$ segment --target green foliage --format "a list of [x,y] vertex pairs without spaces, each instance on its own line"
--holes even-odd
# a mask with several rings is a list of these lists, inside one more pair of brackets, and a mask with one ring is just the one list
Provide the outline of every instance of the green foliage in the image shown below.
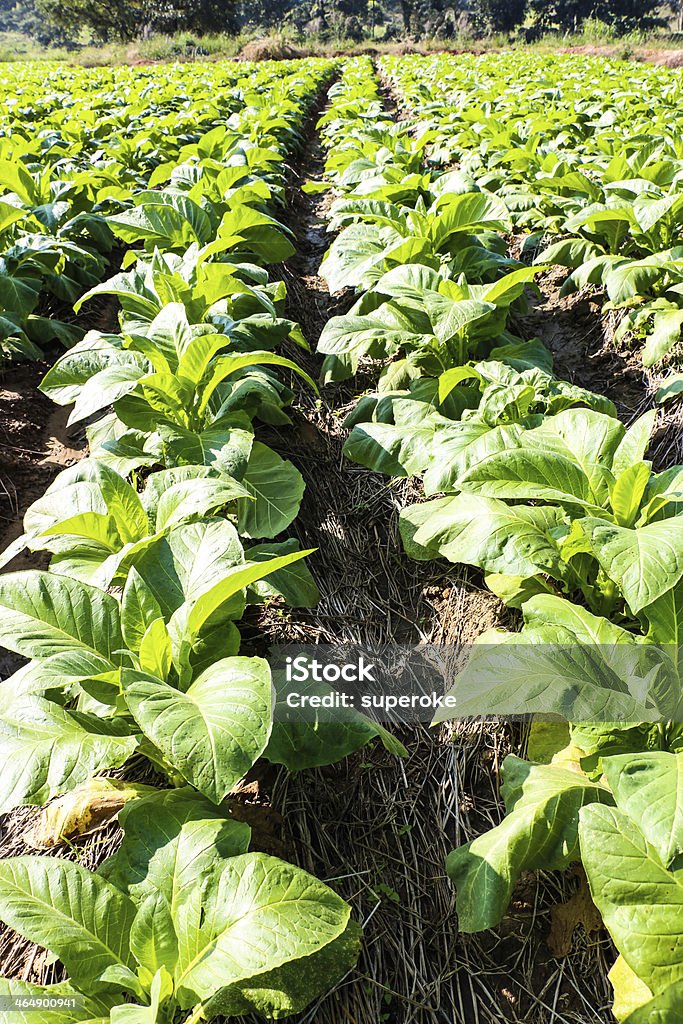
[[[124,821],[125,836],[120,850],[95,874],[72,862],[31,856],[5,859],[0,867],[0,919],[64,961],[73,989],[91,994],[84,1006],[102,1020],[169,1021],[196,1007],[208,1018],[230,1006],[253,1008],[274,1017],[284,1008],[304,1006],[347,970],[357,956],[357,929],[349,920],[349,908],[332,890],[297,868],[262,853],[248,853],[249,828],[228,818],[192,793],[183,789],[146,797],[128,806]],[[5,994],[20,995],[28,992],[22,982],[3,982]],[[53,995],[55,987],[28,989],[34,997]]]
[[77,40],[85,29],[96,41],[129,40],[137,38],[146,32],[173,33],[185,31],[204,33],[220,31],[235,31],[237,27],[237,7],[235,2],[223,3],[218,0],[174,0],[161,4],[151,3],[147,0],[116,0],[112,3],[97,1],[89,4],[79,0],[34,0],[37,14],[56,30],[58,36],[55,41]]
[[[325,173],[338,195],[329,208],[330,227],[339,230],[321,267],[330,289],[355,288],[355,303],[346,315],[331,319],[320,336],[324,380],[349,377],[371,360],[381,363],[376,392],[363,395],[347,418],[346,454],[367,468],[392,476],[420,476],[426,498],[399,514],[404,548],[413,559],[443,558],[482,569],[489,589],[523,617],[514,629],[483,632],[452,686],[458,717],[520,714],[552,716],[545,748],[531,738],[528,761],[510,754],[501,769],[506,816],[495,828],[449,854],[447,870],[456,887],[459,929],[468,933],[500,924],[522,872],[584,865],[593,898],[621,956],[614,969],[615,1013],[635,1024],[673,1018],[680,1012],[683,953],[681,946],[681,661],[678,648],[683,622],[682,467],[656,473],[646,456],[657,413],[648,410],[626,428],[608,399],[554,378],[550,354],[537,339],[514,338],[507,327],[537,270],[556,263],[571,269],[563,292],[603,286],[613,308],[629,309],[627,324],[649,334],[643,357],[650,364],[673,351],[681,330],[680,145],[664,124],[680,83],[664,71],[627,69],[595,60],[524,60],[516,53],[495,58],[385,57],[382,67],[414,118],[392,126],[382,118],[370,64],[362,59],[349,63],[322,123],[329,152]],[[534,267],[510,259],[500,237],[509,220],[526,238],[520,258],[540,248]],[[545,6],[548,18],[581,18],[580,5]],[[676,373],[660,397],[674,396],[682,390]],[[662,135],[653,142],[651,120],[662,119]],[[610,79],[609,103],[598,83]],[[435,723],[453,715],[444,707]]]
[[508,32],[518,28],[524,22],[527,6],[527,0],[471,0],[468,8],[477,29],[485,33]]
[[[328,887],[283,861],[248,851],[249,829],[231,819],[223,801],[262,755],[298,768],[335,760],[378,736],[399,754],[403,749],[361,716],[322,750],[316,722],[273,723],[273,680],[265,660],[241,654],[240,622],[248,605],[272,600],[310,607],[319,595],[296,539],[283,537],[298,513],[304,486],[299,470],[255,437],[258,421],[286,427],[293,376],[316,388],[297,362],[274,351],[283,340],[308,348],[298,325],[284,317],[285,286],[268,280],[267,264],[292,254],[290,235],[274,215],[283,192],[283,162],[300,140],[303,118],[332,65],[313,61],[252,69],[160,69],[140,74],[121,69],[96,74],[97,102],[92,109],[88,77],[57,66],[48,84],[28,67],[20,74],[21,117],[8,101],[0,150],[0,230],[6,243],[0,273],[6,350],[32,355],[31,331],[38,326],[70,346],[42,381],[43,393],[73,410],[71,423],[88,422],[91,456],[63,472],[25,514],[25,534],[1,556],[5,564],[25,548],[50,552],[50,569],[0,575],[0,644],[28,660],[0,686],[0,748],[9,762],[0,791],[0,810],[44,802],[76,790],[86,804],[90,781],[142,757],[173,788],[132,793],[122,818],[126,835],[119,851],[98,874],[71,862],[37,857],[8,859],[0,867],[0,920],[62,961],[70,981],[45,988],[3,979],[2,994],[39,998],[74,994],[79,1006],[68,1019],[156,1024],[252,1012],[276,1018],[302,1010],[348,972],[358,954],[360,932],[346,904]],[[120,302],[119,333],[79,332],[35,313],[47,291],[77,308],[99,295],[112,295]],[[101,281],[114,238],[129,245],[121,273]],[[73,90],[75,110],[60,111],[65,88]]]

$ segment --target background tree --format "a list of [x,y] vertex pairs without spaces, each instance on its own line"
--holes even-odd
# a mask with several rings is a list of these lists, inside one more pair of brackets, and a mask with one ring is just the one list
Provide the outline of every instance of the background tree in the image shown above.
[[145,0],[143,7],[143,16],[149,29],[153,31],[165,31],[171,33],[184,30],[198,33],[207,32],[235,32],[238,28],[237,5],[227,0],[175,0]]
[[106,42],[113,40],[132,40],[142,33],[144,26],[143,7],[140,0],[37,0],[37,9],[49,25],[67,37],[75,40],[80,36],[82,29],[88,31],[96,41]]
[[578,31],[582,21],[594,14],[595,0],[529,0],[528,9],[536,26],[543,31],[558,29],[562,31]]
[[509,32],[517,28],[524,22],[527,4],[527,0],[470,0],[469,9],[475,28],[481,33]]
[[[265,32],[289,27],[301,36],[316,35],[324,39],[355,40],[372,37],[376,26],[382,26],[385,38],[445,39],[473,29],[477,34],[514,31],[529,17],[533,33],[579,31],[586,18],[597,18],[618,34],[635,29],[647,29],[666,24],[659,16],[662,0],[0,0],[0,21],[7,30],[21,31],[42,42],[75,43],[92,39],[101,43],[116,40],[128,41],[152,33],[173,34],[184,30],[194,33],[250,31]],[[675,11],[683,22],[683,0],[668,0],[663,9]]]
[[292,0],[244,0],[239,6],[239,16],[241,27],[248,29],[270,28],[281,26],[293,7]]
[[129,41],[151,32],[175,33],[180,31],[205,32],[234,32],[238,29],[237,8],[233,2],[222,0],[35,0],[37,13],[52,30],[66,39],[76,40],[85,29],[96,41],[107,42],[114,40]]
[[679,32],[683,32],[683,0],[671,0],[669,6],[676,19],[676,30]]
[[666,25],[666,21],[659,16],[662,5],[661,0],[529,0],[528,13],[532,16],[534,24],[541,30],[579,31],[583,21],[589,18],[595,18],[610,26],[618,34],[636,29],[647,30]]
[[611,26],[618,32],[626,32],[636,29],[646,30],[667,25],[665,20],[660,16],[661,0],[596,0],[594,15],[600,20]]

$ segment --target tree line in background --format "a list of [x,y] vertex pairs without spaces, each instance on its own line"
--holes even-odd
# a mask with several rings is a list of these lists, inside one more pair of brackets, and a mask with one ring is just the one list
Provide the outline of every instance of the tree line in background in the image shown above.
[[44,43],[68,44],[82,42],[86,34],[95,42],[124,41],[156,34],[170,34],[185,31],[201,34],[289,28],[296,34],[359,41],[368,38],[448,39],[463,35],[484,35],[518,32],[529,40],[546,32],[576,32],[587,19],[603,24],[616,34],[665,27],[674,13],[683,18],[683,0],[561,0],[0,0],[0,29],[20,31]]

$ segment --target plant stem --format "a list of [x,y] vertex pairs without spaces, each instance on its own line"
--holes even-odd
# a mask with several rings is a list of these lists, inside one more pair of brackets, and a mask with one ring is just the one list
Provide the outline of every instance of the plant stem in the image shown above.
[[201,1021],[205,1019],[203,1016],[203,1005],[200,1003],[195,1007],[190,1016],[186,1019],[185,1024],[200,1024]]

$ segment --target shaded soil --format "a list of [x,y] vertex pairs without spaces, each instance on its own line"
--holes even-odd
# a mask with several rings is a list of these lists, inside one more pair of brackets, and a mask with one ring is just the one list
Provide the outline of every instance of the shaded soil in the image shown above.
[[[617,311],[602,313],[602,296],[592,289],[567,296],[560,296],[560,290],[568,272],[564,267],[554,267],[536,279],[541,292],[540,298],[530,292],[530,309],[526,315],[515,317],[511,323],[512,330],[524,337],[540,337],[553,354],[554,370],[557,376],[607,397],[615,404],[619,416],[627,425],[655,405],[655,393],[665,378],[666,365],[649,369],[643,365],[639,346],[616,341],[615,332],[620,315]],[[661,408],[656,420],[648,455],[655,471],[659,472],[683,462],[683,403],[677,402]]]
[[539,337],[552,352],[555,374],[561,378],[610,398],[614,402],[619,416],[628,423],[652,405],[651,383],[637,351],[614,345],[614,322],[601,314],[601,306],[592,294],[578,293],[563,297],[559,293],[568,272],[564,267],[553,267],[537,279],[541,293],[540,297],[530,294],[530,309],[528,314],[514,318],[513,329],[523,337]]
[[[41,497],[54,478],[62,469],[75,463],[86,453],[83,434],[69,432],[66,425],[69,411],[57,406],[37,390],[40,381],[49,367],[49,363],[28,363],[11,366],[0,377],[0,551],[21,534],[23,516],[29,505]],[[15,569],[26,568],[37,563],[24,555],[16,559],[8,568]]]

